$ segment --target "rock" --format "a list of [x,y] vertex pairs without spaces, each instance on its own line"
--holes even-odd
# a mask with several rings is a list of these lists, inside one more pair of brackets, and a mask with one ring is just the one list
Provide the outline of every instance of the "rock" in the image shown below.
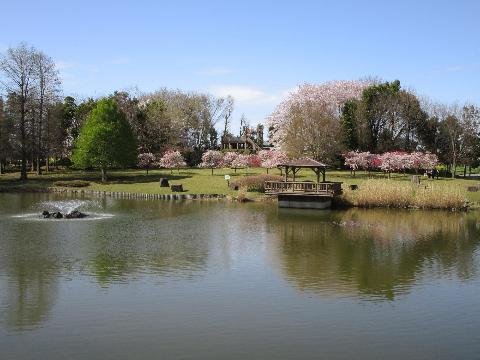
[[159,182],[161,188],[162,187],[168,187],[170,186],[169,183],[168,179],[166,178],[161,178]]
[[50,218],[51,214],[47,211],[46,210],[42,212],[43,219],[44,218]]
[[358,185],[354,184],[350,185],[349,186],[350,190],[355,191],[353,190],[358,190]]
[[181,192],[185,191],[183,189],[183,185],[179,184],[177,185],[171,185],[171,187],[170,187],[172,192]]
[[52,217],[56,219],[60,219],[63,218],[63,214],[60,212],[55,212],[51,214]]
[[86,217],[87,215],[77,210],[75,210],[70,213],[65,215],[65,218],[70,219],[78,219]]

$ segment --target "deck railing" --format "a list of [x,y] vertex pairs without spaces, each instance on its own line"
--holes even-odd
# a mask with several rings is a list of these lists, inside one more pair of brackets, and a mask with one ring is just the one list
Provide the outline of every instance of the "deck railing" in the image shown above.
[[342,182],[327,182],[323,183],[305,182],[287,182],[269,181],[265,181],[265,194],[292,193],[310,193],[330,195],[332,196],[341,194],[342,191],[341,186]]

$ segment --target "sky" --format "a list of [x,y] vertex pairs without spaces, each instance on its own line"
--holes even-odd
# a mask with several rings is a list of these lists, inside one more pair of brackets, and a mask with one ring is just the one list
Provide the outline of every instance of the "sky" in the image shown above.
[[89,96],[98,97],[120,90],[138,89],[142,92],[154,91],[164,87],[189,91],[208,92],[216,96],[232,95],[236,100],[233,126],[237,128],[242,112],[252,125],[263,122],[281,100],[302,83],[320,83],[331,80],[351,80],[372,76],[388,80],[400,79],[402,85],[434,100],[449,103],[480,102],[480,1],[424,1],[420,0],[384,1],[279,1],[125,1],[91,0],[73,1],[24,0],[3,2],[0,7],[0,52],[24,42],[41,50],[54,59],[61,74],[64,94],[83,98]]

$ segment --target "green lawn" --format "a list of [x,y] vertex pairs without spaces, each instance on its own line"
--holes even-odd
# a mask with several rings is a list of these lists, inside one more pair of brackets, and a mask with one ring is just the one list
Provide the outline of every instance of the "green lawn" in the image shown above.
[[[90,181],[90,186],[83,189],[156,194],[166,194],[171,193],[170,188],[160,188],[158,182],[161,177],[169,178],[170,184],[182,184],[186,194],[217,194],[236,195],[237,192],[227,187],[227,183],[224,179],[224,175],[229,174],[232,181],[241,176],[245,176],[245,170],[238,169],[236,173],[233,169],[215,169],[213,176],[210,169],[189,168],[180,170],[180,172],[167,170],[150,170],[148,175],[142,170],[109,171],[109,179],[108,183],[101,183],[99,172],[95,172],[71,170],[61,170],[42,175],[29,174],[29,180],[25,182],[18,181],[19,173],[11,173],[0,175],[0,190],[4,191],[45,189],[53,185],[54,181],[80,179]],[[344,183],[344,188],[351,184],[360,185],[369,178],[385,180],[385,176],[380,173],[367,174],[359,171],[354,178],[349,171],[327,171],[327,181],[339,181]],[[480,181],[444,178],[438,180],[422,179],[423,184],[433,183],[457,186],[462,190],[469,201],[476,204],[480,204],[480,192],[466,192],[466,186],[479,185]],[[300,171],[297,175],[297,180],[315,180],[315,176],[312,171],[306,169]],[[410,182],[411,175],[397,174],[392,174],[391,181]],[[257,168],[248,170],[248,175],[265,174],[265,169]],[[270,170],[270,174],[280,174],[279,169]],[[257,196],[260,194],[250,193],[249,196]]]

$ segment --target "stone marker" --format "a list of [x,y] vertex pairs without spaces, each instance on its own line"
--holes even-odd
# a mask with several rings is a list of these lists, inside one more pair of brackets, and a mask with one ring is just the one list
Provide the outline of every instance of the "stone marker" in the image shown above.
[[169,182],[167,178],[160,178],[159,185],[160,183],[160,187],[169,187]]
[[177,185],[171,185],[171,187],[170,187],[172,192],[183,192],[183,185],[179,184]]

